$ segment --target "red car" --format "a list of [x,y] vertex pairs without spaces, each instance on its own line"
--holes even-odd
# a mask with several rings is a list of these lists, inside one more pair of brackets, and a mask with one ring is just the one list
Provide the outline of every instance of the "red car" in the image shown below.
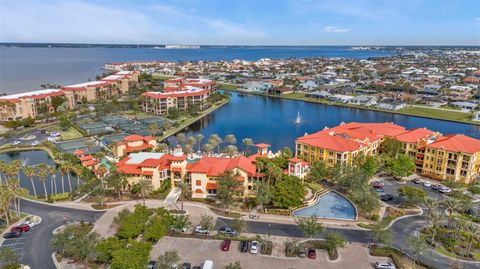
[[316,259],[316,250],[312,248],[311,248],[309,249],[308,250],[308,255],[307,253],[308,258],[312,259]]
[[377,181],[376,181],[372,183],[372,187],[376,189],[383,189],[384,187],[384,183]]
[[12,228],[11,229],[12,232],[16,231],[23,232],[28,232],[30,230],[30,226],[27,224],[20,224]]
[[230,245],[231,244],[231,240],[224,240],[221,245],[221,249],[224,251],[229,251]]

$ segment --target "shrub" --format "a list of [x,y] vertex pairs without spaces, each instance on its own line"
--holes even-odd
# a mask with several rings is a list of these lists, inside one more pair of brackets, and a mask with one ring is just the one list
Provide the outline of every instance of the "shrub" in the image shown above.
[[473,185],[473,184],[469,186],[468,190],[473,194],[480,194],[480,186],[478,185]]
[[143,232],[146,224],[149,218],[153,212],[144,206],[136,206],[134,212],[126,217],[120,225],[117,235],[121,238],[129,239],[130,238],[135,238]]

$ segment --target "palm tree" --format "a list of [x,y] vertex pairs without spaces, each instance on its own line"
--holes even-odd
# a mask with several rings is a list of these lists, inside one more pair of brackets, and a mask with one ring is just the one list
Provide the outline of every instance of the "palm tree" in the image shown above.
[[[1,185],[3,181],[2,176],[2,172],[3,174],[5,173],[5,169],[6,165],[5,161],[1,160],[0,161],[0,183]],[[6,182],[6,177],[5,179],[5,184]]]
[[435,246],[435,238],[440,222],[443,221],[444,217],[444,215],[436,211],[434,211],[431,215],[431,221],[432,225],[431,229],[432,233],[431,241],[431,245]]
[[187,139],[187,144],[193,147],[193,146],[196,142],[196,138],[192,136],[188,136]]
[[10,226],[10,204],[14,197],[13,193],[10,189],[11,186],[8,184],[3,184],[1,185],[0,186],[0,212],[4,212],[5,217],[7,226]]
[[203,147],[205,152],[210,153],[211,153],[214,147],[212,144],[208,143],[205,143]]
[[217,147],[217,153],[220,153],[220,146],[223,141],[221,137],[217,134],[213,134],[209,137],[208,141],[212,146]]
[[255,164],[256,168],[257,178],[257,182],[259,181],[260,177],[260,173],[265,169],[265,165],[264,162],[257,160],[256,160]]
[[21,171],[24,166],[23,163],[20,159],[16,159],[11,162],[10,165],[12,167],[12,171],[13,176],[16,176],[19,181],[20,179],[20,169]]
[[238,148],[236,146],[232,145],[228,145],[224,150],[224,151],[230,158],[236,155],[237,153],[238,155]]
[[159,127],[158,126],[156,123],[153,123],[148,126],[150,135],[153,137],[155,137],[158,132]]
[[186,138],[185,134],[181,133],[179,133],[175,136],[178,143],[181,144],[185,143]]
[[480,235],[480,226],[477,224],[473,222],[467,222],[466,226],[465,227],[465,231],[468,235],[468,244],[466,250],[466,256],[469,256],[470,254],[472,243],[474,239]]
[[454,211],[458,209],[461,205],[461,202],[457,199],[453,198],[449,198],[445,200],[444,199],[443,204],[446,208],[448,212],[448,228],[450,229],[451,227],[452,219]]
[[229,135],[226,135],[224,140],[228,143],[228,144],[233,145],[237,143],[237,139],[236,139],[235,135],[231,134],[227,134]]
[[168,149],[168,145],[165,143],[159,143],[157,146],[157,147],[156,151],[159,152],[164,152]]
[[50,178],[52,194],[54,192],[55,196],[57,193],[56,176],[57,169],[56,166],[52,165],[50,166],[48,166],[48,173],[50,174]]
[[242,141],[243,144],[245,145],[246,149],[245,151],[247,156],[250,155],[251,151],[250,152],[250,147],[253,146],[254,143],[252,138],[244,138]]
[[65,192],[63,188],[64,188],[63,177],[64,174],[68,175],[67,176],[68,183],[69,187],[69,191],[72,192],[72,188],[71,181],[70,173],[72,169],[73,164],[69,162],[65,162],[60,165],[60,169],[62,177],[62,188],[63,192]]
[[77,189],[80,185],[80,176],[82,175],[83,171],[83,167],[81,165],[77,164],[72,167],[72,171],[76,174],[77,182]]
[[143,205],[145,206],[145,198],[147,193],[152,189],[152,185],[151,181],[145,178],[143,178],[138,182],[139,186],[143,201]]
[[198,151],[202,150],[201,149],[201,142],[204,138],[205,137],[201,134],[197,134],[195,137],[198,144]]
[[423,203],[427,208],[428,209],[427,220],[427,226],[429,226],[430,219],[432,214],[432,211],[438,207],[439,203],[440,202],[436,199],[429,196],[428,196],[424,199]]
[[34,176],[36,176],[37,172],[35,168],[36,167],[31,166],[27,166],[26,168],[25,166],[24,173],[25,175],[30,178],[31,183],[33,191],[35,198],[37,198],[36,188],[35,187],[34,180]]
[[49,170],[48,166],[44,163],[40,163],[37,167],[37,174],[39,179],[42,183],[44,188],[44,192],[45,198],[46,200],[48,198],[48,194],[46,186],[46,179],[48,175],[49,171]]
[[181,210],[183,213],[184,209],[184,199],[189,196],[190,192],[190,188],[189,184],[188,184],[184,182],[180,182],[178,186],[180,190],[180,198],[179,196],[181,203]]

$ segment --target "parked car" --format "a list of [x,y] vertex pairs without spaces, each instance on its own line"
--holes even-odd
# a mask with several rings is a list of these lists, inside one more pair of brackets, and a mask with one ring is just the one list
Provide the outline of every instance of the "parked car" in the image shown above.
[[14,140],[16,141],[12,141],[11,144],[13,146],[19,145],[21,142],[22,141]]
[[477,217],[475,216],[480,216],[479,212],[473,208],[469,208],[465,210],[465,214],[469,215],[470,216]]
[[240,244],[240,251],[243,252],[248,252],[249,246],[249,242],[247,241],[241,241]]
[[204,228],[201,226],[196,226],[194,231],[196,232],[194,233],[201,234],[210,234],[210,231],[209,230]]
[[415,184],[420,184],[421,182],[422,181],[418,178],[415,178],[415,179],[411,181]]
[[451,189],[447,187],[442,187],[438,190],[442,193],[450,193],[451,191]]
[[152,260],[150,260],[147,265],[146,268],[151,269],[156,269],[157,262]]
[[189,263],[183,263],[182,265],[182,269],[191,269],[191,264]]
[[259,251],[259,242],[257,241],[252,241],[251,244],[250,249],[250,253],[255,254],[257,254]]
[[40,144],[40,142],[39,141],[35,141],[31,143],[32,146],[36,146]]
[[307,255],[309,259],[316,259],[316,250],[314,248],[310,248],[308,249],[308,253]]
[[34,221],[30,220],[28,221],[22,222],[22,224],[26,224],[27,225],[31,228],[32,228],[38,225],[40,223],[38,223]]
[[171,230],[171,232],[180,233],[185,233],[189,230],[185,227],[184,227],[180,229],[172,227]]
[[372,183],[372,187],[376,189],[383,189],[384,187],[384,183],[383,183],[379,181],[375,181],[373,182]]
[[306,256],[306,249],[302,247],[302,248],[299,249],[298,253],[298,257],[305,258]]
[[375,263],[375,268],[378,269],[396,269],[396,266],[392,263],[385,261],[380,261]]
[[28,232],[30,230],[30,226],[26,224],[20,224],[16,226],[11,228],[11,231]]
[[231,243],[231,240],[227,240],[229,239],[225,240],[224,240],[221,245],[221,249],[224,251],[229,251]]
[[19,231],[12,231],[10,232],[9,232],[3,235],[3,238],[7,239],[16,238],[20,237],[22,233]]
[[231,236],[235,236],[237,235],[236,230],[235,232],[232,228],[226,227],[221,227],[219,231],[225,235]]
[[384,195],[380,195],[382,196],[380,197],[382,201],[386,201],[384,202],[390,201],[394,199],[394,196],[390,194],[382,194]]
[[436,184],[435,184],[430,187],[434,190],[438,190],[443,187],[441,186],[443,185]]
[[60,132],[54,132],[56,131],[50,133],[51,138],[52,137],[56,137],[61,135]]
[[204,265],[203,263],[203,268],[201,269],[213,269],[213,261],[209,260],[205,260]]
[[424,187],[430,187],[432,185],[431,182],[427,181],[424,181],[423,184]]

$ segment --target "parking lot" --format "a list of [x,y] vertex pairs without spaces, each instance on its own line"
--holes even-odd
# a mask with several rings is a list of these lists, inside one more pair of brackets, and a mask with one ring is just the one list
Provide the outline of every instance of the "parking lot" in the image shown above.
[[201,266],[206,259],[213,260],[215,268],[221,268],[230,263],[240,261],[242,268],[288,269],[301,268],[352,268],[359,269],[374,268],[373,265],[376,261],[383,260],[389,260],[385,258],[374,257],[368,256],[366,247],[362,244],[355,243],[349,244],[343,249],[339,249],[339,259],[335,261],[329,261],[327,251],[317,250],[317,259],[299,258],[291,258],[283,256],[283,244],[275,244],[272,256],[257,254],[243,253],[239,251],[239,241],[232,241],[229,251],[222,251],[220,248],[222,241],[218,240],[207,240],[188,238],[163,237],[157,244],[155,244],[151,253],[151,257],[154,261],[167,250],[176,250],[182,262],[187,262],[194,266]]
[[21,260],[23,259],[23,248],[25,244],[29,241],[29,237],[34,233],[35,233],[38,226],[37,226],[30,228],[30,231],[22,233],[22,234],[19,238],[4,239],[4,241],[0,247],[0,249],[5,248],[9,248],[13,250],[17,255],[18,259]]

